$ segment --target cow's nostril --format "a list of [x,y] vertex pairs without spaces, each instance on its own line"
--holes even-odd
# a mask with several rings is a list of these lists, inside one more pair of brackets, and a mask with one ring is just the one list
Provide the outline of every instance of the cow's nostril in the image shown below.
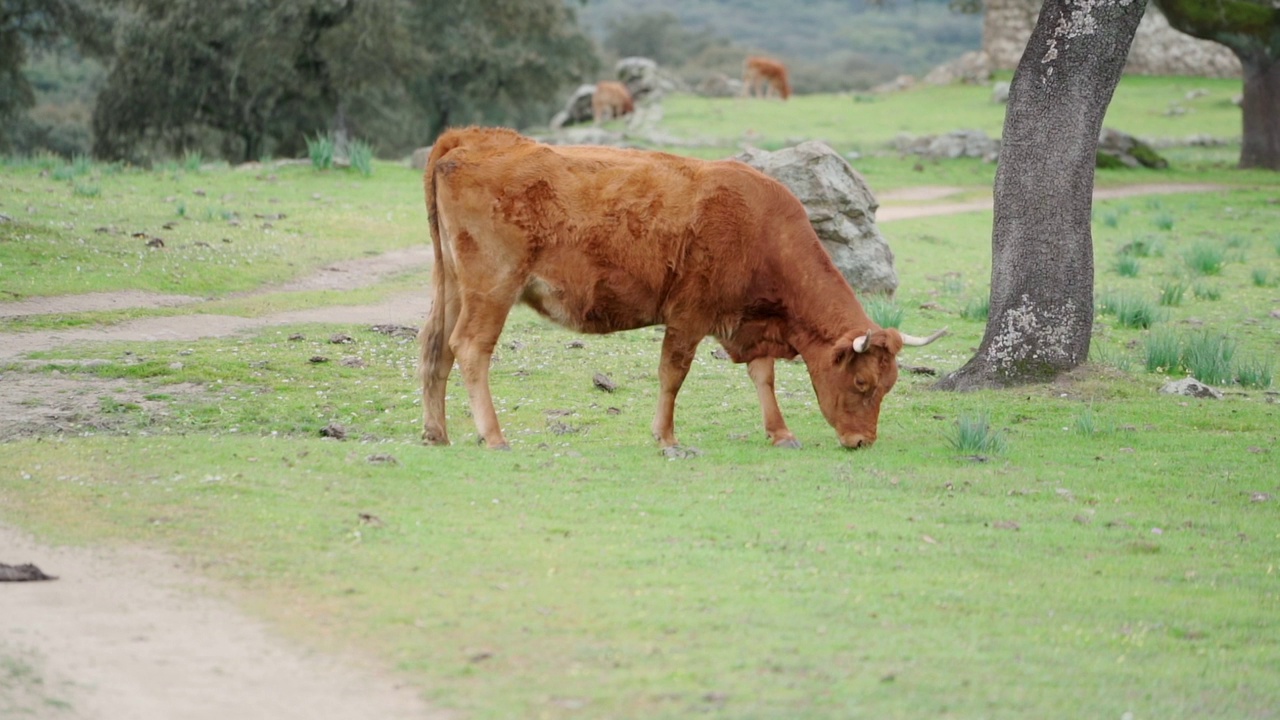
[[859,434],[846,436],[841,438],[841,444],[848,449],[859,449],[869,447],[873,444],[874,440],[863,435]]

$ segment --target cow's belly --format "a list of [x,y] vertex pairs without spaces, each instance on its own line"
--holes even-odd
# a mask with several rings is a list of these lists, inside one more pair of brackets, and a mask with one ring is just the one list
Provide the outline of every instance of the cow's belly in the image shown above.
[[540,314],[559,324],[579,332],[600,334],[649,326],[660,323],[655,294],[630,277],[600,275],[595,283],[583,283],[572,279],[533,275],[523,290],[520,300]]

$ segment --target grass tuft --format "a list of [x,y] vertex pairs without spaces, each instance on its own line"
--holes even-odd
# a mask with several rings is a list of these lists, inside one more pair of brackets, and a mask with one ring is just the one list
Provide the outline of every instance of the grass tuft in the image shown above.
[[1100,302],[1100,310],[1105,314],[1110,314],[1115,316],[1119,325],[1132,328],[1149,328],[1159,320],[1159,311],[1155,305],[1145,298],[1128,294],[1111,294],[1104,297]]
[[1181,350],[1181,366],[1194,377],[1204,383],[1212,385],[1219,385],[1231,382],[1235,376],[1232,370],[1232,361],[1235,351],[1235,342],[1229,338],[1206,331],[1190,334]]
[[1201,275],[1217,275],[1221,273],[1225,260],[1225,254],[1223,250],[1215,245],[1201,242],[1194,245],[1185,256],[1186,264],[1194,271]]
[[1135,277],[1139,274],[1140,266],[1137,259],[1129,255],[1121,255],[1113,267],[1119,275],[1123,277]]
[[990,298],[988,294],[982,296],[969,299],[960,311],[961,317],[967,320],[982,322],[987,322],[990,312]]
[[1238,362],[1235,372],[1235,379],[1241,386],[1260,389],[1269,389],[1273,383],[1273,367],[1271,363],[1265,360],[1252,359]]
[[947,439],[957,451],[970,454],[1003,454],[1008,445],[1003,431],[993,429],[988,414],[984,412],[964,413],[957,419]]
[[1180,281],[1165,282],[1161,287],[1161,292],[1159,304],[1166,307],[1175,307],[1181,305],[1186,291],[1188,287],[1187,283]]
[[1217,286],[1204,283],[1196,283],[1193,289],[1193,293],[1196,299],[1202,300],[1215,301],[1220,300],[1222,296],[1222,290]]
[[374,154],[372,147],[368,142],[361,140],[355,140],[349,144],[350,165],[357,170],[362,176],[367,177],[371,176],[373,172],[373,167],[372,163]]
[[905,315],[905,310],[893,300],[883,295],[870,295],[863,303],[868,314],[877,324],[884,328],[900,328]]
[[314,168],[318,170],[327,170],[333,167],[335,148],[335,143],[330,136],[318,134],[314,139],[308,138],[306,140],[308,155]]
[[1160,212],[1155,215],[1153,219],[1153,223],[1157,229],[1164,231],[1171,231],[1174,225],[1174,218],[1169,212]]
[[1258,287],[1268,287],[1274,284],[1269,272],[1266,268],[1256,267],[1252,269],[1251,278],[1254,285]]
[[1147,336],[1145,344],[1145,367],[1148,372],[1171,372],[1180,367],[1181,359],[1181,344],[1176,334],[1170,330],[1156,330]]

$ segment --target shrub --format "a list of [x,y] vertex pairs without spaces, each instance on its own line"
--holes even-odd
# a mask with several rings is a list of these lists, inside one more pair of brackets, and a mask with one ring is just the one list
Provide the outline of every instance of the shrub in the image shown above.
[[947,439],[957,451],[974,454],[1002,454],[1007,446],[1003,431],[994,430],[986,413],[964,413],[956,421]]
[[1235,350],[1235,343],[1230,338],[1205,331],[1190,335],[1181,353],[1181,365],[1194,377],[1204,383],[1215,385],[1224,384],[1233,381],[1232,360]]
[[961,310],[960,314],[963,319],[986,322],[989,317],[990,305],[990,298],[988,294],[980,297],[970,299]]
[[335,147],[333,139],[326,135],[317,134],[314,140],[310,138],[306,139],[308,154],[312,164],[317,170],[327,170],[333,167]]
[[1168,307],[1180,306],[1188,286],[1184,281],[1175,281],[1166,283],[1161,286],[1161,293],[1159,304]]
[[899,328],[906,312],[894,301],[883,295],[873,295],[864,300],[865,309],[874,322],[884,328]]
[[1154,331],[1147,336],[1145,344],[1145,367],[1148,372],[1170,372],[1180,367],[1181,359],[1181,351],[1179,339],[1172,331],[1166,330],[1162,331]]
[[1225,259],[1225,252],[1216,246],[1205,243],[1197,243],[1188,252],[1185,257],[1187,265],[1194,271],[1202,275],[1217,275],[1221,272]]

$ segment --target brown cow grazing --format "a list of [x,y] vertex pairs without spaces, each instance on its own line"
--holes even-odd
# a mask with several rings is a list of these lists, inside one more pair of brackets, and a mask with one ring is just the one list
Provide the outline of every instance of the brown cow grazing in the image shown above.
[[656,152],[600,147],[546,146],[506,129],[469,128],[447,132],[435,142],[423,180],[435,254],[433,308],[420,334],[425,442],[447,445],[445,402],[447,380],[456,358],[466,384],[472,416],[482,440],[491,448],[508,448],[495,413],[489,386],[490,358],[512,305],[522,301],[553,321],[580,332],[603,333],[665,324],[659,371],[660,389],[652,432],[664,448],[677,445],[673,422],[675,399],[702,338],[714,335],[735,362],[746,363],[761,403],[767,435],[774,445],[799,447],[783,419],[774,394],[774,359],[803,356],[823,414],[846,448],[864,447],[874,443],[881,401],[899,377],[896,356],[904,345],[924,345],[942,335],[917,338],[875,325],[821,245],[800,202],[780,183],[738,161],[705,161]]
[[603,121],[622,117],[634,112],[634,104],[632,96],[627,86],[619,82],[603,81],[598,83],[592,97],[592,110],[594,123],[599,124]]
[[750,56],[745,59],[743,69],[743,96],[754,96],[758,93],[760,97],[768,97],[771,91],[776,91],[782,100],[787,100],[792,93],[786,66],[781,62],[770,58],[759,56]]

